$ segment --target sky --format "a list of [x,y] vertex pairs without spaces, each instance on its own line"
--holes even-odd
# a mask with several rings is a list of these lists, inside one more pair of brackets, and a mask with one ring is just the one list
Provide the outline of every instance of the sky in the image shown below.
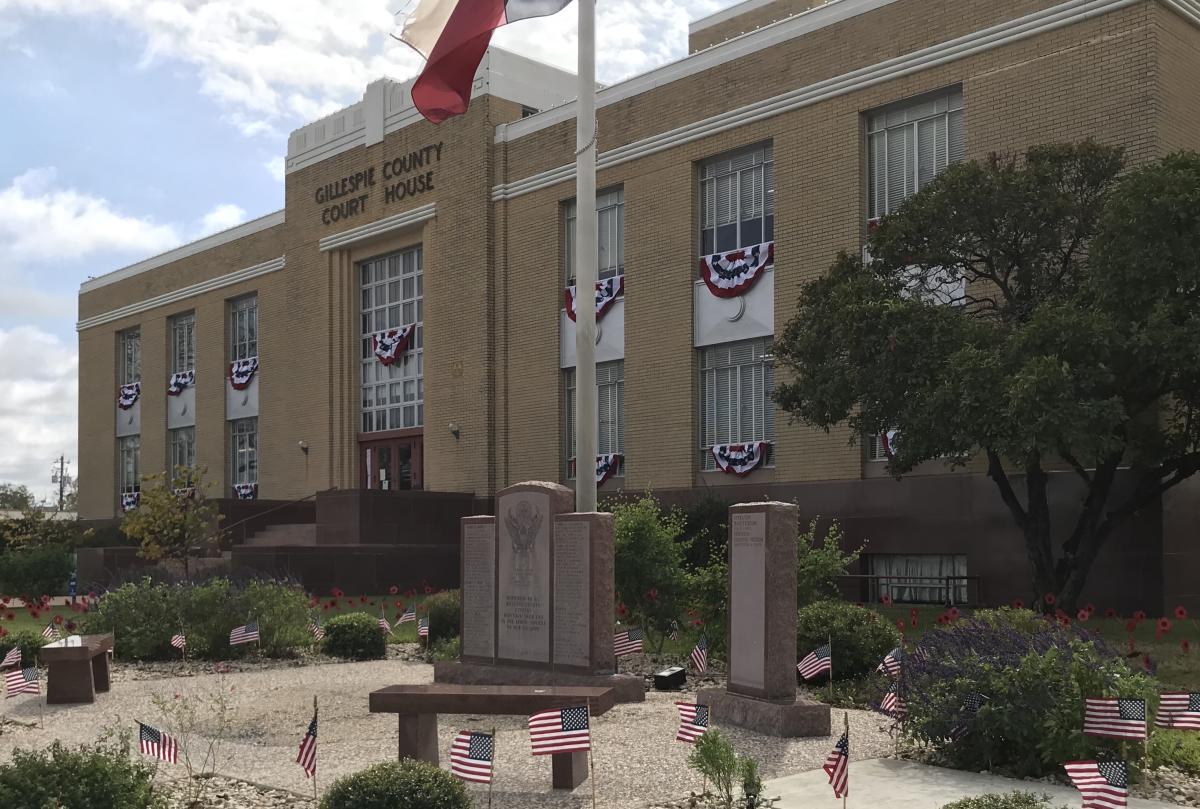
[[[281,208],[287,134],[306,123],[359,100],[367,83],[382,76],[403,80],[418,72],[422,60],[394,38],[419,0],[0,0],[0,223],[0,481],[25,484],[41,497],[51,494],[50,467],[61,454],[73,463],[77,457],[77,294],[82,281]],[[597,78],[610,84],[686,55],[687,22],[732,4],[732,0],[600,0],[597,15]],[[500,30],[493,43],[570,70],[575,66],[576,14],[572,6],[553,17],[524,21]]]

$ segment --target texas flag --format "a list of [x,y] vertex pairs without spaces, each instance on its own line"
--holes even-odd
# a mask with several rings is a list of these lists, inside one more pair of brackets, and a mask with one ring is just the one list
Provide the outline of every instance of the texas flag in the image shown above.
[[424,117],[436,124],[467,110],[475,74],[489,44],[493,31],[500,26],[528,18],[553,15],[567,6],[571,0],[422,0],[406,21],[400,39],[426,58],[427,62],[412,88],[413,103]]

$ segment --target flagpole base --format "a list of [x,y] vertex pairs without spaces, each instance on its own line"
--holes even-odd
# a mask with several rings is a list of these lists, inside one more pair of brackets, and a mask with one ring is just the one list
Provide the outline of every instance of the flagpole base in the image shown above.
[[790,702],[778,702],[762,700],[731,693],[721,688],[706,688],[698,690],[696,704],[707,705],[711,713],[710,721],[715,725],[733,725],[767,735],[786,738],[817,737],[829,737],[832,729],[830,706],[800,698]]
[[557,789],[573,790],[588,779],[588,751],[576,751],[576,752],[552,754],[552,788]]

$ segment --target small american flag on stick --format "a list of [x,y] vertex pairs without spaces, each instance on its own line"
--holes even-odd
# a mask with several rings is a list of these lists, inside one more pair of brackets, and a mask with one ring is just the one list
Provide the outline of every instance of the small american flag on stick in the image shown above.
[[905,716],[907,712],[906,703],[899,693],[899,683],[893,681],[888,690],[883,696],[880,707],[882,711],[898,718]]
[[260,641],[260,637],[259,628],[257,622],[253,622],[237,627],[230,631],[229,642],[231,646],[241,645]]
[[708,644],[706,635],[702,634],[696,644],[691,653],[691,662],[696,674],[705,673],[707,669],[708,649]]
[[172,636],[170,643],[171,646],[178,649],[183,650],[185,649],[187,644],[186,636],[181,632]]
[[422,617],[418,621],[417,633],[418,637],[423,637],[428,638],[430,633],[429,622],[429,617]]
[[1168,692],[1160,695],[1159,711],[1154,724],[1159,727],[1188,730],[1200,730],[1200,692]]
[[842,798],[848,794],[848,764],[849,750],[848,731],[841,737],[828,756],[822,768],[827,775],[834,792],[835,798]]
[[175,739],[167,734],[153,727],[139,722],[139,750],[143,754],[159,760],[174,764],[178,762],[178,746]]
[[307,778],[315,777],[317,769],[317,746],[318,716],[314,697],[314,715],[300,744],[296,761],[303,769]]
[[0,663],[0,668],[6,668],[10,666],[20,666],[22,659],[22,651],[20,646],[13,646],[8,652]]
[[325,631],[321,625],[319,619],[315,616],[311,616],[309,622],[309,628],[312,635],[315,640],[320,641],[324,639],[325,635]]
[[450,757],[451,773],[463,780],[478,783],[491,783],[493,773],[494,738],[492,734],[463,730],[457,734],[452,743]]
[[397,621],[397,625],[416,621],[415,603],[410,603],[399,617]]
[[1064,766],[1071,781],[1082,794],[1082,809],[1124,809],[1127,805],[1128,788],[1126,764],[1121,761],[1079,761],[1065,763]]
[[639,628],[630,628],[614,635],[614,654],[618,657],[643,651],[643,631]]
[[1111,738],[1126,739],[1147,739],[1147,715],[1145,699],[1109,698],[1090,698],[1085,699],[1085,712],[1083,732],[1088,735]]
[[676,737],[677,742],[693,743],[709,729],[709,707],[705,705],[677,702],[676,706],[680,715],[680,724]]
[[30,667],[23,669],[17,668],[10,671],[5,674],[6,699],[11,698],[23,693],[40,694],[37,668]]
[[886,674],[890,677],[894,677],[898,676],[901,670],[901,663],[903,656],[903,651],[901,647],[897,647],[888,653],[877,668],[877,671]]
[[829,644],[825,644],[809,653],[797,666],[797,670],[805,680],[810,680],[824,672],[830,672],[832,669],[831,648]]
[[972,692],[967,695],[961,708],[959,721],[950,731],[950,740],[957,741],[966,736],[969,731],[972,722],[985,701],[986,697],[978,692]]
[[530,717],[529,724],[533,755],[547,755],[567,752],[590,750],[590,733],[588,709],[585,705],[542,712]]
[[381,607],[381,613],[378,620],[378,625],[381,631],[385,634],[390,634],[392,627],[384,615]]
[[43,630],[41,634],[44,639],[56,639],[59,635],[59,631],[52,619]]

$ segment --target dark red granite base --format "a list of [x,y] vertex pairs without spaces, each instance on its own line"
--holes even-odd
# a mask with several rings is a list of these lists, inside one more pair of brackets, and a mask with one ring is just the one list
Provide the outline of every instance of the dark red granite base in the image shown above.
[[728,693],[724,688],[708,688],[699,690],[696,703],[710,706],[711,722],[716,725],[727,724],[752,730],[766,735],[791,738],[800,737],[825,737],[831,734],[831,713],[828,705],[801,699],[791,703],[770,702]]
[[567,673],[507,666],[498,666],[450,661],[443,661],[434,663],[434,682],[441,683],[488,685],[527,685],[613,687],[617,703],[641,702],[645,701],[645,683],[643,678],[628,674],[594,675]]

